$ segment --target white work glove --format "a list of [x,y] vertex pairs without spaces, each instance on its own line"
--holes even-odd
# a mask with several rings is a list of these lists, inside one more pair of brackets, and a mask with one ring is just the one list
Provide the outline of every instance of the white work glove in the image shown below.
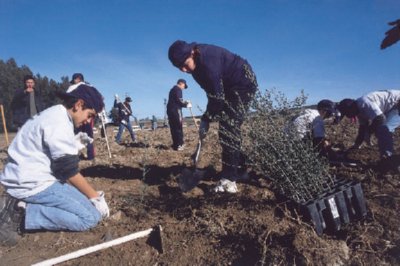
[[205,138],[209,129],[209,122],[202,119],[200,124],[199,131],[199,137],[201,141]]
[[75,135],[75,144],[79,151],[83,149],[89,144],[93,142],[93,139],[89,137],[87,133],[83,132],[80,132]]
[[187,100],[189,101],[186,101],[186,108],[192,108],[192,104],[191,101]]
[[105,200],[103,191],[97,191],[99,196],[95,198],[91,198],[90,200],[91,202],[100,213],[103,219],[109,217],[110,213],[108,205]]

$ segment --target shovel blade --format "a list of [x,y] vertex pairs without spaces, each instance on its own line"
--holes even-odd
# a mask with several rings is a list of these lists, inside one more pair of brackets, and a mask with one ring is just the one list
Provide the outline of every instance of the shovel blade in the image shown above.
[[196,169],[193,171],[190,170],[185,168],[182,172],[178,179],[180,189],[184,192],[187,192],[191,190],[197,186],[204,176],[204,171]]

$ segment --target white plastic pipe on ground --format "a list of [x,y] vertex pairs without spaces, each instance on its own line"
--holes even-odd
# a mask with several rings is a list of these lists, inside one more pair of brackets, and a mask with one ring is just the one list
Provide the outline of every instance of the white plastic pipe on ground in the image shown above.
[[153,228],[131,234],[123,237],[117,238],[117,239],[100,244],[86,248],[78,250],[74,252],[61,256],[43,261],[32,265],[33,266],[45,266],[54,265],[62,262],[80,257],[106,248],[124,243],[135,239],[147,236],[154,230]]

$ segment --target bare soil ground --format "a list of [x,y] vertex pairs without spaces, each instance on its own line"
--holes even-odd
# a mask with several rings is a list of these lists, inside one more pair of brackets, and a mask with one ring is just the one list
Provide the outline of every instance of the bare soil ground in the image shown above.
[[[127,134],[125,144],[120,146],[112,141],[115,134],[110,127],[108,131],[113,157],[109,159],[104,139],[97,133],[95,141],[97,152],[96,161],[81,161],[80,166],[82,172],[96,189],[104,191],[111,211],[111,217],[92,230],[80,233],[70,232],[48,232],[26,233],[16,247],[0,247],[0,265],[28,265],[84,248],[158,225],[162,225],[163,254],[147,243],[146,238],[132,241],[60,264],[63,265],[295,265],[400,265],[400,194],[400,174],[381,171],[376,163],[379,157],[376,145],[355,151],[350,155],[353,159],[361,161],[364,167],[352,167],[336,166],[331,168],[332,174],[361,181],[369,211],[366,219],[346,226],[336,235],[317,236],[312,227],[290,213],[285,202],[277,199],[270,182],[261,176],[251,175],[252,179],[238,184],[240,192],[236,195],[224,194],[215,194],[211,192],[221,167],[217,131],[217,125],[213,125],[207,138],[204,151],[201,157],[201,166],[207,170],[205,178],[198,187],[188,193],[181,193],[176,179],[184,167],[191,167],[190,155],[194,152],[197,141],[196,129],[192,126],[184,128],[186,148],[183,152],[170,149],[171,142],[168,128],[161,128],[154,131],[138,131],[138,142],[130,146]],[[347,125],[328,129],[333,142],[349,147],[354,139],[355,125]],[[6,155],[4,136],[1,136],[0,169],[4,166]],[[396,154],[400,154],[399,135],[398,131],[395,138]]]

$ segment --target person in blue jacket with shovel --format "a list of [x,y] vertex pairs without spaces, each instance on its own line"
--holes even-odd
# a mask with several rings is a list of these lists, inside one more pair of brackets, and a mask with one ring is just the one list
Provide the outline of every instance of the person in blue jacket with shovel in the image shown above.
[[224,48],[209,44],[189,43],[181,40],[177,40],[169,47],[168,56],[173,65],[182,71],[191,75],[207,94],[208,102],[206,110],[202,117],[199,132],[200,140],[204,139],[209,129],[209,123],[212,121],[219,121],[219,140],[222,147],[222,166],[221,179],[213,190],[216,192],[223,192],[236,193],[238,190],[236,184],[237,180],[247,175],[244,155],[240,152],[241,140],[241,132],[240,128],[243,122],[245,113],[248,111],[250,102],[253,98],[258,87],[256,77],[249,63],[243,58],[231,52]]

